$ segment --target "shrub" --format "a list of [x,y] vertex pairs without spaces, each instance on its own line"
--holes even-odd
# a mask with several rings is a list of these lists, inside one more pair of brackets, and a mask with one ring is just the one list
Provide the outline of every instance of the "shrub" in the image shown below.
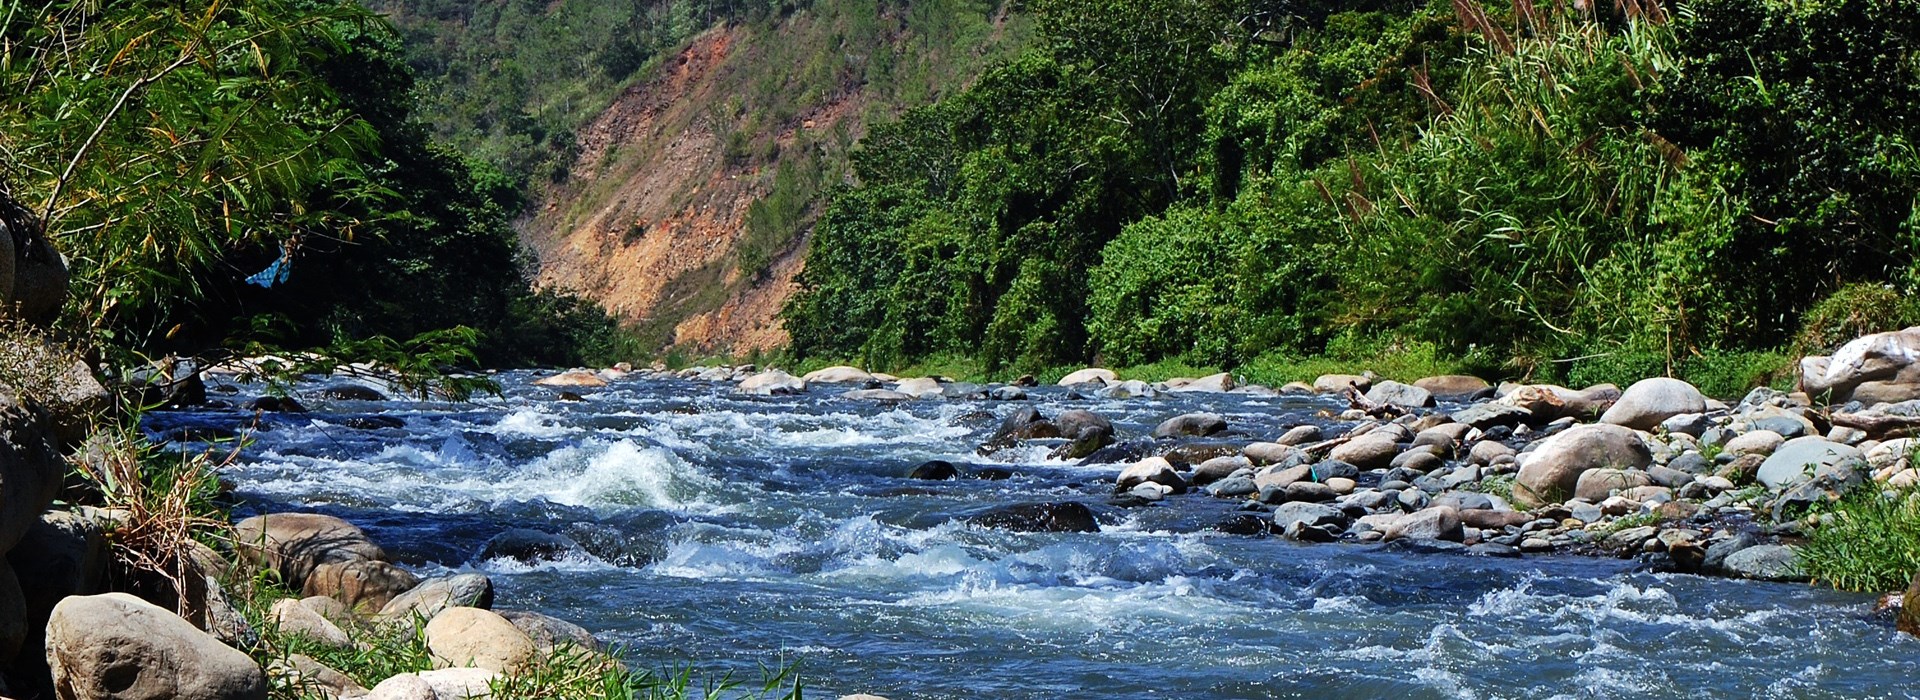
[[1862,487],[1819,515],[1820,523],[1798,552],[1800,567],[1814,580],[1842,590],[1867,592],[1902,590],[1920,568],[1920,492],[1907,490],[1884,494],[1875,488]]
[[1902,329],[1920,323],[1920,303],[1891,285],[1859,283],[1843,286],[1804,313],[1793,347],[1798,354],[1821,354],[1829,352],[1848,341],[1867,334]]

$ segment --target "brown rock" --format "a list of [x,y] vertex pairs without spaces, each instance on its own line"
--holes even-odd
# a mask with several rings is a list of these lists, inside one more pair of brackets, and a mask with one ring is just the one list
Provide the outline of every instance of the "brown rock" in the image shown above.
[[386,562],[366,559],[326,562],[318,565],[308,577],[303,587],[303,594],[307,596],[326,596],[339,600],[351,609],[366,613],[377,612],[394,598],[418,585],[421,580],[412,573]]
[[532,639],[504,617],[490,611],[466,607],[453,607],[440,612],[425,627],[425,638],[437,668],[462,667],[481,668],[506,673],[517,671],[534,658],[538,651]]
[[60,698],[75,700],[265,700],[268,692],[264,671],[245,654],[223,644],[169,612],[128,594],[67,597],[55,609],[47,629],[47,654]]
[[363,559],[385,561],[387,555],[357,527],[341,519],[326,515],[303,513],[280,513],[251,517],[236,524],[234,531],[236,550],[243,559],[255,565],[277,570],[288,587],[303,589],[307,579],[319,564]]

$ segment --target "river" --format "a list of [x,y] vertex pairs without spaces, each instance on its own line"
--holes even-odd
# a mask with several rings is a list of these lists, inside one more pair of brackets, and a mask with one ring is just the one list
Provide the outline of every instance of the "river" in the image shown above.
[[[762,665],[795,665],[813,698],[865,691],[898,700],[1089,698],[1916,698],[1920,645],[1870,613],[1873,598],[1810,587],[1636,572],[1632,561],[1561,556],[1497,559],[1379,545],[1307,544],[1213,531],[1210,526],[1235,516],[1237,504],[1194,493],[1136,509],[1106,505],[1118,465],[1082,466],[1048,461],[1043,446],[984,461],[972,451],[1011,410],[1032,404],[1048,414],[1083,407],[1112,419],[1123,437],[1144,435],[1163,418],[1195,410],[1220,412],[1241,439],[1271,439],[1293,425],[1316,422],[1330,400],[1210,394],[1121,401],[1076,399],[1046,387],[1029,402],[933,401],[891,405],[841,399],[827,386],[802,397],[732,397],[731,386],[681,381],[623,381],[567,403],[515,372],[499,374],[506,395],[465,404],[307,400],[310,414],[271,414],[224,472],[241,501],[240,514],[292,510],[326,512],[360,524],[405,565],[425,575],[476,569],[493,578],[498,606],[533,610],[576,621],[647,669],[700,668],[757,680]],[[1072,500],[1091,505],[1103,524],[1099,533],[1015,533],[968,524],[965,518],[997,505]],[[489,538],[516,526],[566,534],[584,551],[538,564],[480,556]],[[147,427],[158,436],[197,426],[232,427],[253,421],[249,410],[204,409],[149,414]],[[1013,472],[1007,480],[909,481],[908,470],[931,458]]]

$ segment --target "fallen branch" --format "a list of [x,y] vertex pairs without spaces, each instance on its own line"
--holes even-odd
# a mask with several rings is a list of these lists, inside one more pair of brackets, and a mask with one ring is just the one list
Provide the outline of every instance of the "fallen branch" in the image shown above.
[[1833,425],[1861,430],[1866,433],[1870,439],[1884,439],[1889,437],[1910,436],[1920,432],[1920,417],[1899,416],[1876,413],[1835,413],[1830,416],[1830,421]]

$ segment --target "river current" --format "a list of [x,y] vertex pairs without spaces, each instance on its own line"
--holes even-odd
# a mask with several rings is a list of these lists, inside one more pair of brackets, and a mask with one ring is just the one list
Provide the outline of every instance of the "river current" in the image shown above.
[[[1004,415],[1030,405],[1047,414],[1082,407],[1112,419],[1123,439],[1145,435],[1162,419],[1199,409],[1221,413],[1242,439],[1269,439],[1302,422],[1341,427],[1315,415],[1336,405],[1326,399],[1208,394],[1116,401],[1069,398],[1063,389],[1042,388],[1026,402],[936,401],[889,404],[841,399],[830,386],[801,397],[738,398],[729,385],[629,379],[565,403],[525,373],[501,373],[506,395],[465,404],[305,400],[311,413],[267,415],[225,472],[247,514],[291,510],[326,512],[359,524],[405,565],[426,576],[477,569],[493,578],[498,607],[534,610],[576,622],[650,669],[698,668],[758,680],[762,665],[794,664],[813,698],[865,691],[899,700],[1089,698],[1919,698],[1920,644],[1870,612],[1873,598],[1810,587],[1636,572],[1632,561],[1559,556],[1496,559],[1373,545],[1307,544],[1214,531],[1238,504],[1191,493],[1137,509],[1107,505],[1117,466],[1048,461],[1044,446],[984,459],[973,453]],[[1099,533],[1016,533],[969,524],[966,518],[999,505],[1059,501],[1086,502],[1102,521]],[[508,528],[532,528],[570,536],[584,547],[557,560],[532,563],[481,556],[487,541]],[[253,424],[251,410],[206,409],[149,414],[147,428],[158,437]],[[909,481],[911,468],[933,458],[961,464],[962,479]],[[1004,481],[965,477],[987,467],[1013,472]]]

